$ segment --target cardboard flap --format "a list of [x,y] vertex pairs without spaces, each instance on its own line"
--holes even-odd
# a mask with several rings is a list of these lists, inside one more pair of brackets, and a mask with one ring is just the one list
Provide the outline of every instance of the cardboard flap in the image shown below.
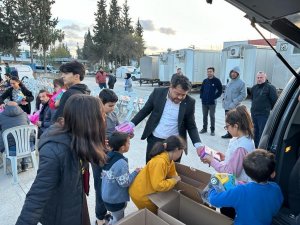
[[181,164],[177,163],[175,164],[177,173],[181,176],[183,176],[187,177],[191,179],[199,182],[208,184],[210,180],[211,176],[211,174],[204,172],[188,166]]
[[130,225],[134,224],[145,225],[168,225],[168,223],[164,221],[153,213],[147,209],[143,209],[136,212],[130,214],[119,221],[118,220],[117,225]]
[[179,196],[179,193],[171,190],[172,191],[164,192],[160,192],[148,195],[149,199],[159,208],[160,208],[166,204]]

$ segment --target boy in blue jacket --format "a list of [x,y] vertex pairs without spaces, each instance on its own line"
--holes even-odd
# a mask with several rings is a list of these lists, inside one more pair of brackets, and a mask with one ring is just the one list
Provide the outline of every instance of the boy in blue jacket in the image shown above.
[[114,132],[109,139],[109,144],[112,149],[113,150],[107,153],[108,158],[106,163],[103,168],[102,175],[102,198],[105,206],[107,210],[111,211],[113,219],[110,224],[114,224],[118,221],[124,217],[124,212],[128,201],[130,200],[129,197],[128,189],[140,170],[138,167],[133,173],[129,173],[128,159],[122,155],[128,151],[130,146],[130,137],[127,133],[119,132]]
[[259,149],[248,154],[244,159],[243,166],[246,173],[253,181],[245,184],[239,185],[230,190],[218,193],[213,188],[211,191],[208,199],[210,203],[216,207],[233,207],[236,212],[236,216],[234,222],[235,225],[247,224],[252,225],[270,225],[272,221],[273,216],[275,216],[281,207],[283,200],[283,196],[279,186],[273,182],[269,182],[268,179],[275,177],[275,162],[274,155],[268,151]]

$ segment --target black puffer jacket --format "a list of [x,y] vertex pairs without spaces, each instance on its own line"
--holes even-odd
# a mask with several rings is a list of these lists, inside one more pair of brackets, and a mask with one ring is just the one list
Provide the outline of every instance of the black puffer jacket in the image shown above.
[[82,206],[83,190],[81,168],[80,163],[78,158],[70,148],[71,137],[67,134],[60,134],[54,135],[49,133],[56,129],[52,126],[47,130],[43,134],[39,144],[40,154],[39,168],[35,180],[28,193],[21,213],[17,221],[16,225],[36,225],[39,221],[44,225],[82,225]]

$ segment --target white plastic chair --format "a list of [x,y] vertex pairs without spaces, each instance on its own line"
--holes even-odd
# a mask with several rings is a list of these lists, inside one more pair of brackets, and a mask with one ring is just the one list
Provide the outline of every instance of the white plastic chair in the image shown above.
[[[13,177],[14,184],[18,183],[19,182],[18,177],[17,164],[17,160],[20,159],[27,157],[31,157],[31,161],[36,172],[38,167],[36,158],[37,142],[38,129],[36,126],[32,125],[21,125],[23,126],[18,126],[5,130],[2,134],[5,150],[3,156],[3,165],[5,173],[6,173],[6,158],[7,158],[11,161],[11,165]],[[8,142],[8,138],[7,138],[10,133],[14,138],[16,145],[16,155],[14,156],[10,156]],[[30,140],[31,134],[34,134],[35,138],[35,143],[33,151],[30,145]]]

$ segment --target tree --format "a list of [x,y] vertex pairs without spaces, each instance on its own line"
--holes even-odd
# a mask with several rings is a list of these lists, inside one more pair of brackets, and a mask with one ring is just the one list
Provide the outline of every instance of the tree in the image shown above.
[[95,47],[92,36],[89,29],[88,28],[88,32],[85,35],[84,40],[84,44],[82,50],[82,58],[86,60],[88,60],[92,62],[96,62],[98,58],[96,54]]
[[108,55],[109,37],[109,33],[108,20],[106,10],[106,0],[99,0],[97,3],[97,12],[94,14],[96,18],[95,19],[96,24],[93,28],[94,35],[93,39],[95,47],[97,54],[95,54],[98,60],[107,61],[108,59]]
[[20,21],[19,25],[22,29],[22,33],[21,35],[23,40],[28,44],[30,49],[30,53],[31,63],[33,63],[33,45],[35,44],[36,40],[35,34],[37,33],[36,29],[38,22],[37,13],[35,9],[36,9],[36,4],[40,3],[38,2],[40,1],[30,0],[18,0]]
[[119,45],[121,37],[121,25],[120,12],[120,8],[117,3],[117,0],[112,0],[110,4],[110,8],[108,16],[109,34],[110,43],[109,48],[110,61],[113,61],[118,62],[119,56]]
[[83,57],[82,48],[80,48],[78,42],[77,44],[77,50],[76,51],[78,60],[79,59],[83,59]]
[[50,55],[50,58],[70,58],[71,56],[71,54],[69,50],[67,45],[63,43],[58,43],[60,44],[56,47],[52,48],[49,55]]
[[137,60],[143,56],[146,48],[145,47],[145,43],[143,37],[143,29],[138,19],[137,23],[136,24],[135,32],[134,37],[136,46],[135,49],[135,54],[134,54]]
[[132,34],[134,32],[133,28],[131,24],[132,22],[130,17],[129,16],[129,7],[127,1],[128,0],[125,0],[124,5],[123,3],[122,14],[123,16],[121,22],[122,20],[122,24],[123,32],[126,34]]
[[139,20],[139,18],[136,24],[135,33],[136,36],[143,38],[143,28],[140,23]]
[[19,45],[22,40],[20,37],[20,33],[22,33],[22,30],[20,29],[19,22],[20,18],[18,14],[18,4],[17,0],[3,0],[1,1],[0,2],[0,48],[3,52],[12,54],[13,56],[15,61],[18,54],[18,49]]
[[[64,35],[63,31],[59,29],[55,29],[56,26],[58,22],[58,18],[52,19],[51,16],[52,18],[51,10],[51,6],[56,2],[53,0],[39,0],[39,4],[36,5],[37,18],[39,22],[38,22],[36,31],[35,35],[36,39],[35,38],[36,41],[33,47],[39,49],[40,45],[43,52],[44,65],[45,71],[46,73],[46,52],[51,44],[55,44],[57,40],[61,42],[63,40],[64,36]],[[38,0],[33,0],[36,1]]]

